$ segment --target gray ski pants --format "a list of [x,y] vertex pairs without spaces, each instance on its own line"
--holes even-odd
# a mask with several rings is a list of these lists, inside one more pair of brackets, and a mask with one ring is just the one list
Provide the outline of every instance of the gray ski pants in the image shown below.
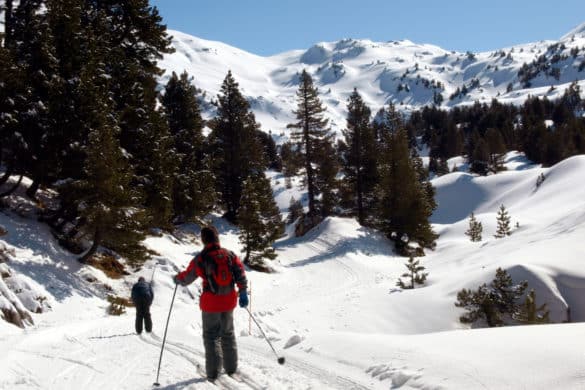
[[206,374],[208,378],[216,378],[221,370],[222,364],[227,374],[231,374],[235,372],[237,368],[237,349],[233,321],[233,309],[232,311],[212,313],[210,312],[202,312],[202,319],[203,337],[206,359]]

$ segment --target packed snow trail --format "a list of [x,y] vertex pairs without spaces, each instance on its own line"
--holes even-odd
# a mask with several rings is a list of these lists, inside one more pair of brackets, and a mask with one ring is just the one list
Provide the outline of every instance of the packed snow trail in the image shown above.
[[[50,313],[45,317],[47,321],[24,333],[0,338],[0,345],[6,353],[0,358],[3,367],[10,367],[9,371],[0,376],[0,389],[23,389],[35,388],[48,389],[132,389],[148,387],[154,382],[162,340],[162,329],[158,329],[150,334],[144,333],[139,336],[132,332],[134,314],[132,308],[127,315],[74,321],[56,326],[53,320],[64,313]],[[345,386],[356,383],[325,369],[312,368],[311,364],[301,363],[291,358],[284,368],[278,365],[272,353],[261,339],[238,338],[240,356],[239,381],[223,374],[213,385],[206,380],[204,370],[205,358],[200,335],[193,330],[194,323],[189,324],[186,331],[181,331],[182,317],[186,314],[192,320],[196,314],[196,308],[190,307],[187,314],[179,310],[173,314],[161,366],[160,389],[264,389],[283,388],[332,389],[345,388],[366,389],[370,387],[361,385]],[[153,309],[155,327],[162,328],[166,315],[163,310]],[[70,307],[77,303],[70,301]]]

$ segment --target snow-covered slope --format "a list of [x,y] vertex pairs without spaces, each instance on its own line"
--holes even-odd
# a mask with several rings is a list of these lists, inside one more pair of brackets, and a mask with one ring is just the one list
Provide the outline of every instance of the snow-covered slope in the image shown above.
[[[247,272],[251,285],[251,311],[286,362],[282,367],[245,310],[234,311],[240,358],[240,381],[222,375],[216,387],[202,380],[204,359],[198,303],[199,283],[177,290],[159,379],[164,389],[355,389],[519,389],[583,389],[584,323],[562,324],[570,315],[572,321],[585,321],[585,281],[583,239],[585,235],[585,156],[575,156],[547,169],[532,165],[514,152],[505,159],[509,171],[483,178],[455,172],[433,180],[439,205],[433,217],[434,228],[441,234],[437,249],[420,260],[430,274],[425,287],[403,291],[396,288],[396,280],[404,271],[405,259],[395,256],[388,241],[373,230],[362,228],[353,219],[329,218],[302,238],[286,237],[277,242],[276,274]],[[0,224],[9,232],[0,238],[8,255],[8,265],[46,294],[52,310],[43,314],[30,313],[36,324],[24,330],[0,322],[0,389],[136,389],[148,387],[154,382],[163,332],[174,287],[171,278],[198,251],[197,226],[185,226],[178,234],[147,238],[146,244],[158,254],[137,273],[118,281],[110,281],[98,271],[79,266],[72,256],[58,247],[46,228],[29,218],[0,213]],[[535,290],[538,303],[547,303],[556,324],[489,329],[468,329],[457,320],[462,311],[454,306],[457,291],[491,281],[497,267],[507,268],[516,281],[526,279]],[[153,305],[154,335],[133,335],[133,310],[119,317],[106,316],[103,285],[123,296],[140,274],[150,279],[154,269],[155,301]],[[291,196],[303,200],[304,192],[295,185],[287,190],[280,175],[269,173],[281,211]],[[496,211],[502,203],[510,211],[514,234],[503,239],[494,239]],[[238,230],[216,218],[223,245],[239,251]],[[464,234],[472,210],[484,226],[483,242],[470,242]],[[535,182],[542,173],[546,178],[538,188]],[[93,283],[83,283],[91,275]]]
[[[521,103],[528,95],[555,98],[561,95],[570,82],[578,80],[581,87],[585,86],[585,32],[582,24],[558,41],[544,41],[514,46],[491,52],[475,53],[463,53],[448,51],[429,44],[417,44],[407,40],[378,42],[362,39],[346,39],[335,42],[321,42],[305,50],[296,50],[269,57],[260,57],[222,43],[205,40],[176,31],[170,31],[176,52],[165,57],[159,65],[167,71],[160,81],[165,84],[171,72],[186,71],[195,77],[194,83],[204,91],[205,112],[208,116],[213,114],[213,106],[207,103],[216,98],[225,75],[230,68],[248,99],[264,131],[271,131],[275,134],[287,133],[286,124],[293,121],[292,112],[295,107],[295,95],[298,85],[298,75],[304,68],[310,73],[319,89],[333,129],[338,131],[344,127],[347,99],[355,87],[374,111],[391,102],[404,112],[431,104],[440,96],[443,100],[440,105],[448,107],[476,102],[489,102],[494,97],[503,102]],[[467,94],[456,92],[467,88]]]

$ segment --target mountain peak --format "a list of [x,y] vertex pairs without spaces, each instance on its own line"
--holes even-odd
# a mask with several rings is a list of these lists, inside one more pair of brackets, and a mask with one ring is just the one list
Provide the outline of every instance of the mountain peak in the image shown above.
[[574,36],[585,36],[585,22],[583,22],[570,31],[561,38],[561,40],[565,40],[570,39]]

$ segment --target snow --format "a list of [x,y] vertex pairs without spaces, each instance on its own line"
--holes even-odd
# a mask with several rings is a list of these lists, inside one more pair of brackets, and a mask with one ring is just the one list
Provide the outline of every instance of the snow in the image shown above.
[[575,36],[576,37],[580,35],[582,36],[585,35],[585,22],[580,24],[573,29],[568,33],[561,38],[562,41],[570,40],[571,38]]
[[[419,259],[430,274],[425,286],[403,291],[396,287],[397,278],[404,272],[406,259],[395,255],[389,242],[376,231],[359,226],[354,219],[331,217],[303,237],[286,236],[275,244],[279,257],[274,263],[275,274],[249,271],[252,313],[275,348],[275,355],[244,309],[234,310],[240,357],[239,378],[220,377],[216,387],[204,381],[204,355],[198,306],[199,282],[176,291],[159,381],[164,389],[263,389],[471,389],[475,388],[516,389],[584,388],[582,355],[585,348],[585,326],[581,323],[562,324],[568,320],[585,322],[585,275],[582,239],[585,235],[585,156],[575,156],[547,169],[533,164],[516,152],[508,153],[504,162],[508,170],[485,178],[457,171],[434,179],[439,207],[432,216],[435,230],[441,234],[436,250]],[[46,227],[32,218],[0,213],[0,224],[9,232],[0,238],[8,261],[2,264],[3,273],[10,266],[11,274],[46,296],[51,308],[41,314],[31,313],[34,323],[23,330],[0,320],[0,388],[21,389],[133,389],[149,387],[154,381],[166,319],[174,288],[171,275],[185,268],[200,246],[198,225],[186,225],[173,235],[160,232],[144,242],[158,254],[141,269],[124,279],[110,280],[97,270],[79,265],[73,256],[59,247]],[[516,281],[525,280],[536,290],[537,303],[547,302],[554,324],[487,329],[470,329],[457,320],[462,311],[454,306],[457,291],[491,281],[497,267],[506,268]],[[137,336],[133,333],[134,309],[118,317],[106,315],[108,292],[127,297],[138,276],[153,277],[156,298],[152,308],[154,333]],[[305,192],[296,179],[288,190],[280,173],[268,172],[280,210],[286,215],[290,198],[305,199]],[[495,214],[503,203],[512,217],[513,235],[495,240]],[[238,230],[214,215],[212,222],[219,228],[223,245],[239,253]],[[484,226],[483,242],[470,242],[464,234],[471,211]],[[546,178],[538,188],[535,182],[542,173]],[[286,358],[284,366],[277,363],[276,357]]]
[[[585,90],[585,73],[577,71],[583,59],[585,43],[584,25],[580,25],[557,41],[543,41],[518,45],[491,52],[474,53],[472,58],[465,53],[450,51],[428,44],[418,44],[407,40],[380,42],[363,39],[344,39],[334,42],[319,42],[307,49],[290,51],[268,57],[258,56],[220,42],[209,41],[176,31],[170,31],[176,52],[165,56],[159,65],[165,72],[159,83],[165,84],[173,71],[179,73],[186,71],[193,76],[195,85],[204,92],[203,114],[207,119],[216,113],[211,101],[215,100],[227,71],[231,70],[244,95],[249,101],[256,118],[267,133],[270,129],[275,136],[291,133],[286,124],[294,122],[293,111],[296,107],[296,95],[300,73],[305,68],[312,77],[318,89],[333,131],[338,135],[345,126],[347,100],[355,87],[374,113],[389,103],[394,103],[399,110],[407,113],[426,105],[432,105],[435,92],[443,94],[442,108],[473,104],[477,102],[488,103],[495,97],[502,103],[521,104],[530,96],[545,96],[550,99],[558,99],[573,81],[577,80],[581,90]],[[544,54],[559,73],[558,79],[541,72],[531,80],[529,88],[519,79],[518,72],[524,64],[530,64]],[[465,85],[469,90],[469,94],[450,100],[450,96]],[[548,47],[559,42],[566,47],[552,52]],[[552,63],[553,54],[566,55],[565,59]],[[570,54],[573,48],[581,50],[575,58]],[[513,85],[513,90],[508,92],[508,84]],[[399,85],[406,89],[399,91]]]
[[[419,260],[429,274],[426,284],[413,290],[400,290],[395,286],[407,260],[394,254],[391,243],[375,230],[363,228],[354,219],[330,217],[303,237],[294,237],[292,225],[275,245],[278,255],[272,275],[249,270],[251,310],[262,330],[238,307],[234,313],[240,360],[238,379],[221,376],[215,386],[204,381],[204,352],[201,337],[201,315],[198,307],[199,283],[177,289],[159,379],[162,389],[478,389],[585,389],[583,355],[585,348],[585,249],[585,156],[575,156],[548,168],[533,164],[517,151],[505,156],[506,171],[484,177],[469,174],[463,157],[449,159],[449,168],[458,167],[459,171],[433,179],[438,207],[431,219],[439,238],[436,249]],[[129,276],[113,281],[100,271],[78,263],[75,256],[60,247],[47,226],[36,221],[33,204],[11,196],[8,208],[0,212],[0,226],[8,233],[0,237],[0,309],[28,312],[34,322],[22,329],[0,320],[0,389],[138,389],[150,387],[155,380],[163,333],[175,287],[171,277],[184,268],[201,246],[197,225],[186,225],[172,235],[161,231],[144,241],[157,255]],[[517,74],[520,67],[541,55],[553,41],[526,44],[504,49],[505,57],[492,52],[475,53],[475,59],[431,45],[404,41],[376,42],[350,39],[318,43],[306,50],[296,50],[269,57],[257,56],[227,45],[172,31],[175,53],[165,57],[160,66],[166,70],[160,81],[164,84],[172,72],[189,71],[204,93],[205,117],[214,115],[211,105],[228,70],[232,70],[264,131],[271,130],[278,143],[286,140],[293,117],[299,72],[305,68],[314,76],[334,131],[344,128],[346,99],[356,86],[374,112],[391,101],[405,112],[430,103],[433,93],[421,84],[424,79],[443,83],[444,108],[489,101],[496,96],[503,102],[519,104],[531,95],[558,98],[575,78],[583,90],[585,83],[575,67],[584,55],[562,61],[559,81],[539,74],[530,88],[520,87]],[[461,309],[454,307],[457,291],[491,281],[498,266],[507,269],[515,281],[526,280],[536,292],[537,304],[546,302],[554,324],[486,329],[460,324]],[[152,280],[156,299],[152,308],[154,334],[134,335],[134,308],[119,316],[107,315],[109,293],[127,298],[139,275]],[[287,216],[291,196],[307,204],[301,178],[294,176],[288,189],[282,173],[268,171],[275,199],[283,217]],[[221,233],[221,244],[239,253],[238,229],[216,216],[210,217]],[[512,219],[513,235],[495,240],[497,210],[504,204]],[[584,24],[560,39],[566,51],[585,45]],[[471,242],[464,234],[472,211],[483,226],[483,241]],[[481,85],[462,98],[448,100],[450,93],[478,78]],[[399,84],[409,85],[410,92],[396,92]],[[276,356],[263,338],[263,331],[277,351]],[[284,365],[277,364],[277,356],[287,358]],[[505,92],[509,82],[514,83],[514,91]],[[546,179],[537,187],[541,174]]]

